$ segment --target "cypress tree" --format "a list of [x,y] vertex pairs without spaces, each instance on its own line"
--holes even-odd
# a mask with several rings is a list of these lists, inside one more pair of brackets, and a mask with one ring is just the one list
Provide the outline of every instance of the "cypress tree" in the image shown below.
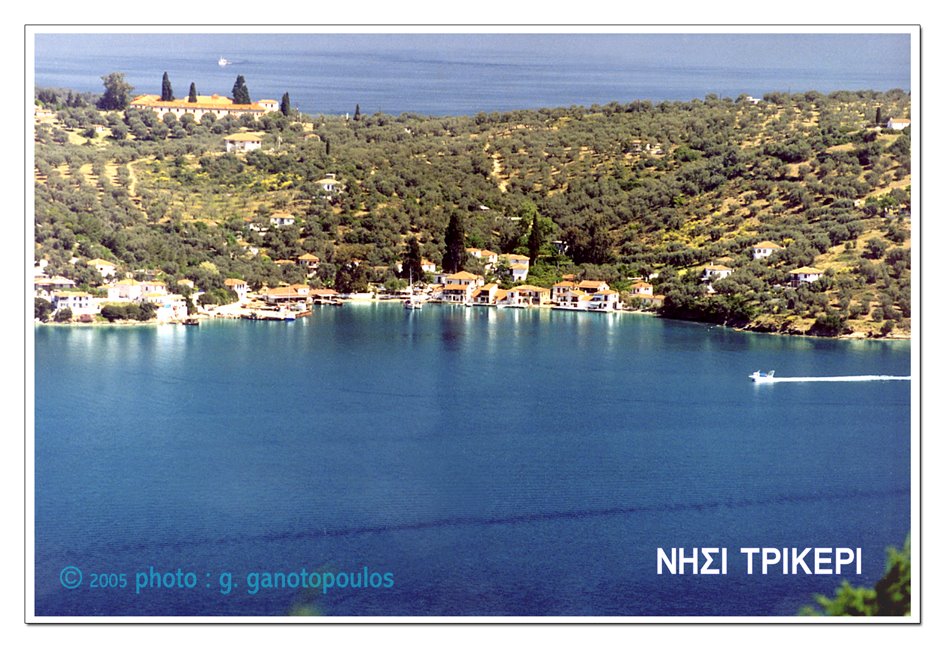
[[442,266],[445,272],[450,273],[456,273],[464,269],[466,255],[465,246],[465,236],[463,222],[458,212],[453,212],[450,219],[445,235],[446,251],[444,255]]
[[173,101],[175,98],[173,94],[171,83],[167,72],[165,71],[163,75],[162,84],[162,88],[161,101]]
[[531,226],[531,231],[528,240],[528,246],[530,262],[533,265],[536,261],[538,257],[542,243],[542,237],[539,222],[539,213],[535,208]]
[[402,263],[401,277],[407,278],[417,282],[423,282],[424,274],[422,267],[422,260],[420,246],[419,242],[416,236],[412,236],[408,241],[407,248]]
[[195,83],[191,82],[189,91],[188,102],[193,103],[197,103],[197,93]]
[[289,95],[286,91],[282,97],[280,106],[280,110],[283,115],[288,117],[290,113],[291,108]]
[[356,104],[356,108],[354,114],[354,118],[352,118],[356,121],[358,121],[361,119],[361,115],[360,108],[359,104]]
[[234,104],[252,104],[250,97],[243,75],[238,75],[232,91]]
[[330,151],[331,147],[330,146],[330,140],[326,138],[325,141],[325,154],[326,156],[330,156]]

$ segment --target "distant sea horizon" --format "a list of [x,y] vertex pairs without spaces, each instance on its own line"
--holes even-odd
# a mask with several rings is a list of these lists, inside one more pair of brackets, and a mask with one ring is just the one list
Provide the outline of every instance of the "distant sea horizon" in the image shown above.
[[[101,76],[122,71],[136,94],[160,94],[162,73],[168,72],[176,97],[185,97],[192,81],[201,95],[230,95],[236,75],[244,75],[252,99],[280,99],[287,91],[294,107],[311,115],[352,114],[358,105],[362,113],[415,114],[446,116],[641,101],[690,101],[712,95],[734,98],[744,94],[760,97],[769,92],[821,92],[900,89],[910,91],[910,34],[221,34],[209,34],[39,34],[35,35],[34,86],[100,93],[103,89]],[[220,67],[219,58],[230,62]]]

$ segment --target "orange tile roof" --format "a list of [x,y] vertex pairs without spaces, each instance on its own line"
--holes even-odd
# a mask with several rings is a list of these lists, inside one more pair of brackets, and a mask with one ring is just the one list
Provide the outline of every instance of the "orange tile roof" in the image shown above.
[[91,294],[85,292],[77,291],[57,291],[53,292],[53,296],[60,297],[91,297]]
[[234,286],[240,284],[246,284],[245,280],[233,278],[229,278],[224,281],[225,286]]
[[823,274],[825,271],[812,267],[802,267],[791,271],[791,275],[804,274]]
[[481,278],[481,276],[464,271],[461,271],[447,276],[447,280],[475,280]]
[[258,102],[250,104],[234,104],[232,99],[218,95],[206,96],[197,95],[197,102],[190,102],[186,99],[177,99],[170,101],[161,101],[160,95],[140,95],[131,101],[131,108],[151,108],[217,110],[252,111],[265,112],[265,108]]
[[236,142],[261,142],[263,135],[251,133],[236,133],[224,137],[224,140]]
[[49,278],[34,278],[34,284],[41,285],[74,285],[75,282],[61,276],[57,276]]
[[295,288],[291,287],[277,287],[264,290],[264,294],[269,296],[282,297],[300,297]]
[[779,249],[783,247],[773,242],[767,240],[762,242],[761,242],[754,245],[754,248],[758,248]]
[[593,280],[583,280],[578,285],[579,288],[597,288],[603,284],[607,284],[603,281]]
[[460,291],[465,292],[469,289],[470,285],[456,284],[450,284],[443,287],[443,292],[450,291]]

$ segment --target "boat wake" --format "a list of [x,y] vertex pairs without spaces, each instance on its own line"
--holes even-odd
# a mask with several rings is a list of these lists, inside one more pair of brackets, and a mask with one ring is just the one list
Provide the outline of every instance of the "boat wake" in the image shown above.
[[795,377],[769,377],[757,383],[786,383],[809,382],[853,382],[876,381],[907,381],[911,380],[911,376],[871,375],[856,375],[858,376]]

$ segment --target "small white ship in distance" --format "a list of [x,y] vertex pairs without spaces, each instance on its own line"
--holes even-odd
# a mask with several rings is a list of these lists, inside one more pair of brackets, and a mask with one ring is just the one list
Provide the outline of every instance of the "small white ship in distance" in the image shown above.
[[761,383],[773,381],[775,373],[774,369],[767,372],[763,372],[759,370],[757,370],[748,377],[753,381]]
[[218,65],[222,67],[230,64],[230,61],[225,58],[221,56],[218,61]]

